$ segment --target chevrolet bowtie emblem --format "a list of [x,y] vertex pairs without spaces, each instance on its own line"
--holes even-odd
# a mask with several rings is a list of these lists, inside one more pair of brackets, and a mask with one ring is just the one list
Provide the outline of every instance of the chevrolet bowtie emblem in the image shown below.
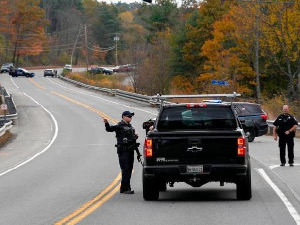
[[201,147],[194,146],[190,147],[186,150],[189,152],[199,152],[203,150],[203,148]]

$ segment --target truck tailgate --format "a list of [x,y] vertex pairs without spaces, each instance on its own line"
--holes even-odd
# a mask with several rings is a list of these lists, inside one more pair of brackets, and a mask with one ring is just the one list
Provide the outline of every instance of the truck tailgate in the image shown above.
[[221,164],[236,163],[237,155],[237,138],[242,136],[239,131],[223,131],[195,132],[191,133],[190,130],[188,135],[184,132],[165,132],[157,133],[151,137],[153,141],[153,163],[157,164]]

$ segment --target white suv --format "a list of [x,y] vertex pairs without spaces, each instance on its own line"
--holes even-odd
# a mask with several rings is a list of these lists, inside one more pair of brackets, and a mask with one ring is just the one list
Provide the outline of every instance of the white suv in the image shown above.
[[2,65],[1,68],[1,73],[8,72],[9,72],[10,68],[13,67],[13,63],[6,63]]
[[72,71],[72,65],[68,64],[66,64],[63,69],[66,70]]

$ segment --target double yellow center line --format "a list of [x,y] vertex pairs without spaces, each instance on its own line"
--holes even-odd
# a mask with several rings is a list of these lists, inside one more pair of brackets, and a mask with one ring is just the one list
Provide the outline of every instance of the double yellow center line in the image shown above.
[[120,186],[119,180],[121,179],[121,174],[119,173],[118,175],[112,183],[103,191],[93,199],[84,204],[79,208],[69,215],[61,220],[55,223],[57,225],[66,224],[64,223],[72,225],[77,223],[90,214],[98,208],[109,199],[119,190]]
[[[120,187],[121,173],[119,173],[112,183],[93,199],[83,204],[83,205],[73,212],[59,221],[55,223],[56,225],[69,224],[71,225],[79,222],[93,212],[108,200],[117,192],[119,191]],[[54,91],[51,91],[52,94],[56,95],[65,99],[66,100],[90,110],[105,118],[114,123],[117,123],[118,121],[108,116],[102,112],[90,106],[73,99],[61,94]],[[32,79],[29,79],[34,85],[44,90],[44,89],[47,89],[36,82]]]
[[53,91],[51,91],[51,93],[61,97],[75,104],[79,105],[92,111],[103,117],[107,118],[110,121],[114,123],[117,123],[118,121],[108,116],[102,112],[90,106],[73,99],[58,93]]
[[[72,213],[61,220],[55,223],[56,225],[67,224],[71,224],[69,225],[75,224],[77,223],[90,214],[98,208],[115,194],[120,188],[120,184],[121,174],[119,173],[118,175],[112,183],[103,191],[93,199],[84,204],[79,208]],[[53,91],[50,92],[53,94],[59,96],[75,104],[79,105],[92,111],[114,123],[117,123],[118,121],[108,116],[102,112],[90,106],[73,99],[66,96]]]
[[[55,223],[56,225],[65,224],[75,224],[77,223],[86,217],[93,212],[108,200],[121,189],[120,188],[121,173],[119,173],[112,183],[93,199],[85,203],[80,207],[69,215],[65,217],[59,221]],[[61,94],[54,91],[51,91],[51,93],[60,97],[68,101],[83,107],[94,112],[103,117],[114,123],[117,123],[118,121],[112,118],[100,111],[90,106]],[[29,80],[36,86],[41,89],[45,90],[46,88],[42,86],[30,78]]]

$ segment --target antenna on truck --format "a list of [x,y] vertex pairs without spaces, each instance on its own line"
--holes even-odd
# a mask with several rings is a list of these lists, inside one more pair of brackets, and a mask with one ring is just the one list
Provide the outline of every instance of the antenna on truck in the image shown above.
[[167,102],[166,100],[172,98],[213,98],[226,97],[231,99],[231,104],[235,98],[241,96],[241,94],[236,94],[238,93],[234,92],[231,94],[208,94],[190,95],[164,95],[158,94],[151,97],[152,102],[160,102],[161,106],[163,103],[170,104],[175,104],[171,102]]

